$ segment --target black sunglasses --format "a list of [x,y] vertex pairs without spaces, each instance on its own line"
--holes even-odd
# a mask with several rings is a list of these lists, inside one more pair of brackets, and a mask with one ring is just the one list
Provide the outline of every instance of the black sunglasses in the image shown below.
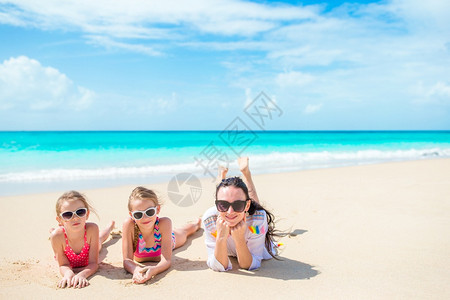
[[248,200],[235,200],[235,201],[230,203],[230,202],[223,200],[217,200],[215,201],[216,207],[219,212],[224,212],[228,211],[229,207],[232,206],[233,210],[236,212],[241,212],[245,210],[246,202],[251,199],[246,199]]
[[67,221],[72,219],[75,214],[79,217],[81,218],[85,216],[87,212],[87,208],[81,208],[74,211],[66,211],[60,214],[60,215],[63,219]]
[[131,212],[132,215],[134,219],[139,220],[143,218],[144,214],[150,217],[154,216],[156,213],[156,207],[151,207],[144,211],[135,211]]

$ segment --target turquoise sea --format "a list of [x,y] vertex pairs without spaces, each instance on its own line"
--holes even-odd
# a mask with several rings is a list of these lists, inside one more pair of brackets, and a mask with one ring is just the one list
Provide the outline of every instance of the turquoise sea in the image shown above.
[[391,161],[413,160],[450,157],[450,131],[253,131],[234,132],[228,131],[121,131],[56,132],[0,132],[0,195],[8,195],[74,189],[105,187],[121,184],[149,184],[153,182],[164,181],[179,173],[192,173],[199,177],[211,177],[216,175],[218,164],[229,165],[231,174],[237,174],[236,158],[240,155],[250,156],[253,173],[273,173],[315,168],[322,168],[375,163]]

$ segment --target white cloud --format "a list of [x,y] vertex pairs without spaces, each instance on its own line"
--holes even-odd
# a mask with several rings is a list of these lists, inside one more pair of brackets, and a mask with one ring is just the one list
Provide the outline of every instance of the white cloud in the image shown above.
[[323,106],[321,102],[320,104],[315,104],[317,105],[312,104],[308,104],[303,111],[304,114],[312,114],[318,112],[322,107]]
[[[146,2],[137,0],[127,1],[123,0],[115,1],[113,6],[108,0],[91,1],[87,0],[65,0],[63,5],[57,0],[38,1],[24,0],[21,1],[4,1],[0,9],[0,23],[51,30],[61,30],[81,32],[89,42],[109,48],[115,48],[152,56],[160,55],[163,50],[172,47],[195,47],[216,50],[254,50],[266,52],[269,59],[284,66],[329,66],[337,62],[365,64],[381,58],[391,57],[393,62],[399,57],[407,57],[423,51],[417,47],[426,48],[434,45],[433,37],[444,32],[449,33],[450,1],[434,0],[425,2],[418,0],[398,0],[368,4],[345,4],[329,12],[322,12],[323,6],[308,6],[279,4],[266,4],[235,0],[152,1]],[[412,47],[405,38],[417,32],[427,33],[421,44]],[[149,41],[147,43],[136,42],[136,39]]]
[[425,93],[424,97],[419,102],[423,103],[432,104],[450,104],[450,84],[445,83],[441,81],[439,81],[428,89]]
[[442,97],[450,98],[450,85],[443,82],[438,82],[431,88],[429,92],[429,96],[431,97],[435,96]]
[[440,108],[444,105],[450,105],[450,83],[441,81],[434,82],[434,83],[419,81],[410,88],[410,92],[412,99],[410,102],[417,105],[435,106]]
[[[317,66],[331,68],[354,68],[378,66],[384,70],[392,68],[403,69],[406,63],[415,62],[433,62],[437,57],[448,56],[448,51],[444,45],[449,42],[450,30],[448,23],[450,16],[450,1],[434,1],[430,7],[422,11],[419,7],[428,6],[428,2],[415,5],[411,5],[410,1],[392,1],[365,5],[366,4],[343,5],[330,12],[321,14],[319,18],[298,23],[289,23],[270,32],[268,38],[279,43],[277,48],[268,49],[268,58],[280,63],[282,67],[294,67]],[[440,25],[446,19],[446,29]],[[433,12],[428,14],[429,9]]]
[[[318,7],[314,6],[305,7],[274,4],[270,5],[236,0],[151,1],[146,2],[138,0],[122,0],[111,2],[107,0],[71,0],[62,2],[55,0],[40,1],[28,0],[19,1],[3,1],[2,11],[0,15],[0,23],[28,27],[35,27],[46,30],[55,30],[80,31],[89,36],[107,36],[110,40],[119,39],[178,40],[193,41],[192,34],[213,34],[225,36],[235,36],[246,37],[259,34],[281,26],[283,22],[313,19],[317,16]],[[124,47],[123,40],[116,46]],[[115,45],[111,40],[109,46]],[[129,47],[132,51],[136,49]]]
[[[425,103],[448,103],[448,82],[450,66],[450,1],[440,0],[390,0],[367,4],[344,4],[330,11],[325,11],[319,6],[309,6],[259,3],[233,0],[153,1],[123,0],[115,1],[113,6],[109,1],[68,0],[62,5],[57,0],[41,1],[24,0],[19,1],[2,1],[0,5],[0,23],[50,30],[62,30],[79,33],[89,42],[106,48],[154,56],[166,53],[177,55],[173,49],[188,48],[202,51],[230,51],[211,56],[227,62],[221,64],[226,70],[222,80],[246,93],[245,104],[252,100],[251,91],[270,90],[285,104],[288,97],[294,106],[297,99],[310,99],[315,103],[322,103],[330,109],[341,104],[383,108],[389,105],[392,111],[402,111],[412,103],[410,99],[423,97]],[[155,97],[152,106],[159,107],[170,106],[164,98]],[[311,104],[304,108],[303,113],[315,113],[323,106]],[[416,82],[424,82],[423,90],[417,92]],[[292,93],[292,87],[299,87],[296,94]]]
[[144,114],[150,117],[155,114],[162,115],[175,110],[180,103],[177,99],[177,94],[173,92],[172,95],[166,98],[162,97],[151,99],[145,100],[139,103],[135,103],[136,107],[131,108],[127,108],[131,114],[139,113]]
[[[450,33],[449,19],[450,15],[450,2],[445,0],[431,0],[427,1],[415,0],[393,0],[390,4],[386,6],[386,10],[387,10],[398,16],[416,30],[423,31],[427,34],[433,35],[437,33]],[[428,31],[431,27],[433,31]]]
[[23,27],[27,25],[26,22],[25,22],[10,12],[6,13],[2,12],[0,12],[0,24],[7,24],[15,26],[19,26]]
[[[408,1],[381,1],[375,4],[361,4],[343,5],[329,12],[322,12],[317,18],[287,23],[283,26],[270,31],[258,40],[260,49],[266,53],[266,60],[259,65],[264,71],[258,71],[258,66],[254,65],[255,72],[242,76],[247,88],[257,90],[264,79],[267,86],[274,88],[279,98],[296,105],[298,99],[311,99],[330,108],[343,107],[357,107],[368,115],[389,106],[392,112],[401,112],[409,109],[411,98],[418,98],[418,94],[427,102],[434,105],[436,110],[442,109],[435,104],[448,103],[447,92],[448,83],[442,80],[450,77],[450,25],[450,1],[432,1],[431,6],[421,11],[420,7],[428,5],[428,3],[417,4],[416,8],[412,7]],[[315,113],[324,106],[310,104],[301,111],[305,113]],[[427,84],[421,93],[411,93],[416,83],[421,81]],[[266,77],[268,72],[264,65],[269,63],[272,67],[272,80]],[[298,86],[294,95],[292,87]],[[251,41],[247,40],[245,46],[249,46]],[[427,10],[433,10],[428,15]],[[447,27],[441,25],[446,22]]]
[[99,45],[104,47],[108,49],[122,49],[131,52],[139,53],[151,56],[160,56],[163,54],[159,51],[155,50],[151,47],[145,46],[141,44],[134,44],[126,43],[115,41],[108,37],[102,36],[87,36],[91,44]]
[[55,68],[42,66],[37,60],[31,59],[25,56],[21,56],[4,61],[0,66],[0,109],[7,109],[17,107],[21,109],[44,110],[56,108],[65,109],[83,110],[89,107],[94,97],[94,92],[80,86],[76,86],[66,75],[61,73]]
[[251,88],[246,88],[245,91],[245,101],[244,108],[246,108],[253,100]]
[[313,76],[309,74],[295,71],[291,71],[289,72],[281,73],[277,75],[276,79],[276,83],[281,87],[287,87],[291,86],[298,87],[304,86],[310,83],[314,80]]

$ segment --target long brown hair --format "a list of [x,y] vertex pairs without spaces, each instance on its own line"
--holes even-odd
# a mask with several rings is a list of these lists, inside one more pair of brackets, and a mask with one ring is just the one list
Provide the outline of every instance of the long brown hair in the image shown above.
[[247,214],[252,215],[257,211],[265,210],[268,225],[268,229],[265,236],[265,246],[268,252],[272,257],[276,258],[274,254],[272,253],[275,245],[276,245],[274,238],[276,236],[281,236],[276,232],[275,227],[275,218],[273,214],[261,205],[250,198],[248,189],[246,185],[240,177],[237,176],[224,179],[217,185],[215,194],[215,198],[217,201],[217,195],[220,188],[225,187],[231,186],[242,189],[247,199],[251,201],[250,207]]

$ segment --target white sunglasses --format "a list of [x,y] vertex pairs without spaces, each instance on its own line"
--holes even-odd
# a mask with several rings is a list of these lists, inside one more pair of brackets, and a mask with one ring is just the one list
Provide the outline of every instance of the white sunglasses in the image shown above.
[[72,219],[75,214],[80,218],[86,216],[87,212],[87,208],[80,208],[75,211],[66,211],[61,213],[60,215],[64,220],[68,221]]
[[139,220],[143,218],[145,213],[148,217],[150,217],[154,216],[156,213],[156,207],[151,207],[144,211],[135,211],[131,212],[132,215],[134,219]]

